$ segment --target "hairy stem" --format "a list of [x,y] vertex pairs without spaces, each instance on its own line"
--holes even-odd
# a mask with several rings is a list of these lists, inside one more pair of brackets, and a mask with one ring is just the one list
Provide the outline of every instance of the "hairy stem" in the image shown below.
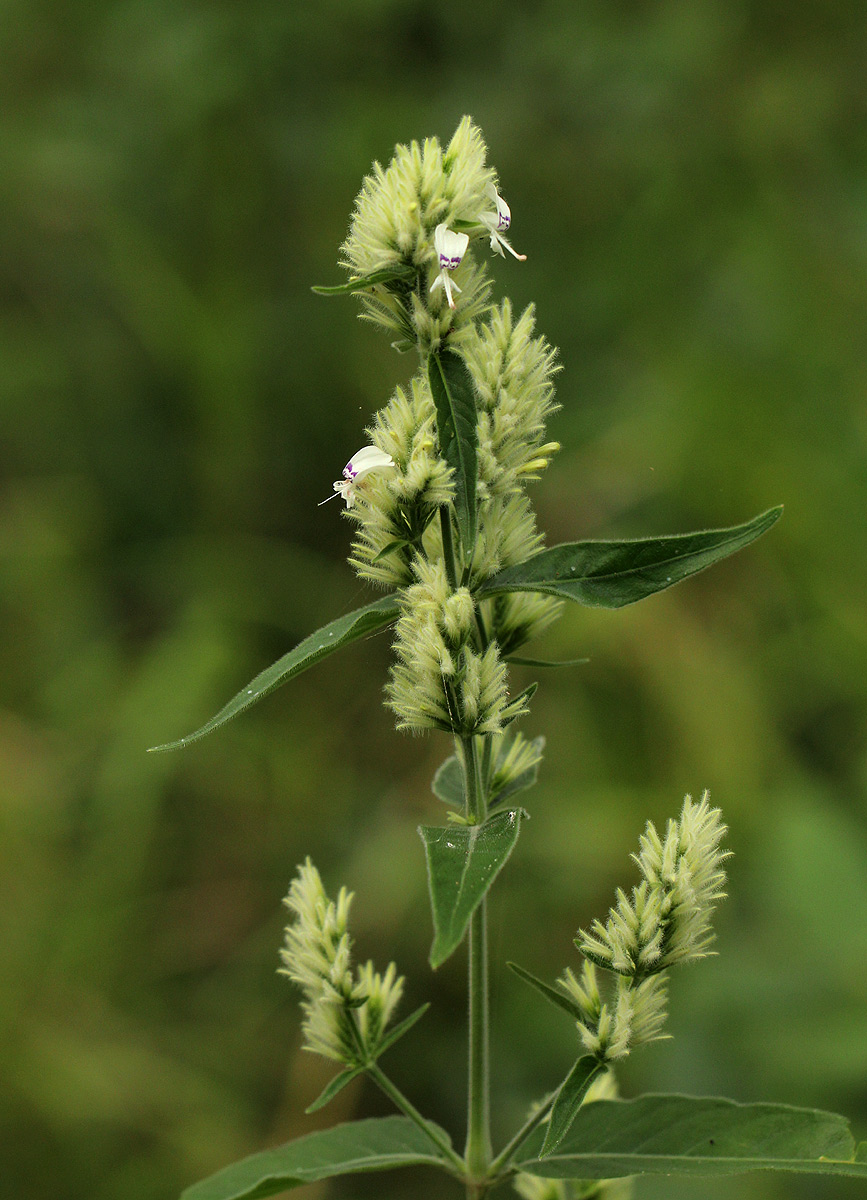
[[418,1126],[438,1150],[447,1158],[462,1179],[466,1174],[464,1162],[437,1128],[427,1121],[395,1084],[383,1073],[376,1063],[371,1063],[365,1069],[367,1074],[394,1103],[398,1109]]
[[495,1176],[507,1167],[512,1157],[521,1145],[533,1131],[548,1115],[553,1105],[557,1095],[556,1090],[542,1103],[535,1113],[530,1116],[521,1128],[493,1161],[490,1166],[490,1176]]
[[491,1157],[489,1066],[489,990],[486,899],[482,899],[471,918],[469,935],[469,1011],[468,1092],[468,1124],[466,1150],[466,1165],[471,1178],[480,1181],[486,1177]]

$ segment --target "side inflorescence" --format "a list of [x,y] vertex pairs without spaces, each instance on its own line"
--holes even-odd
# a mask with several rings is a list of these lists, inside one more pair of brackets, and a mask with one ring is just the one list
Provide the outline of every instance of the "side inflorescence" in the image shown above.
[[[712,807],[706,792],[698,803],[686,796],[679,820],[670,819],[663,839],[650,821],[640,840],[640,852],[632,856],[644,878],[629,895],[620,888],[605,924],[596,919],[588,931],[580,931],[575,943],[585,960],[579,977],[568,969],[557,983],[581,1013],[577,1025],[586,1050],[604,1060],[623,1058],[633,1046],[660,1038],[666,1014],[667,972],[672,966],[704,958],[713,939],[711,920],[715,905],[724,897],[725,872],[722,865],[729,854],[719,848],[726,831],[719,809]],[[603,999],[597,968],[615,976]]]
[[381,976],[370,961],[352,971],[348,916],[353,895],[341,887],[336,903],[328,898],[317,870],[309,858],[300,867],[284,901],[294,919],[286,928],[279,972],[288,976],[302,991],[304,1048],[351,1067],[364,1066],[375,1060],[386,1027],[401,997],[404,983],[392,962]]

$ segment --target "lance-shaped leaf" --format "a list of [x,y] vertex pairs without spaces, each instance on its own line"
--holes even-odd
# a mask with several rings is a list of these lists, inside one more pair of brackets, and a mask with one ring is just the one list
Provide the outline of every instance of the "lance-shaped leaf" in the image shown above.
[[430,954],[431,966],[436,968],[448,958],[462,941],[471,917],[510,855],[518,838],[523,810],[517,809],[498,813],[483,824],[475,826],[420,827],[419,832],[424,842],[435,937]]
[[305,1110],[305,1114],[312,1114],[324,1107],[344,1089],[347,1085],[364,1072],[364,1067],[350,1067],[345,1069],[331,1079],[316,1099]]
[[563,660],[546,660],[520,656],[508,655],[506,661],[511,664],[533,667],[546,668],[572,667],[580,665],[585,665],[589,663],[589,658],[583,658]]
[[195,732],[175,741],[150,748],[154,753],[182,748],[199,740],[245,710],[281,685],[335,651],[376,631],[395,620],[400,613],[394,596],[388,596],[334,620],[306,638],[290,651],[258,675],[214,716]]
[[867,1158],[863,1144],[857,1151],[846,1119],[836,1114],[773,1104],[742,1104],[726,1099],[649,1094],[630,1101],[599,1101],[581,1106],[567,1137],[553,1154],[538,1158],[545,1131],[535,1130],[516,1157],[518,1169],[533,1175],[559,1179],[575,1178],[600,1179],[651,1173],[720,1176],[761,1169],[867,1178]]
[[513,962],[507,962],[506,966],[541,994],[552,1003],[567,1012],[577,1020],[583,1021],[584,1014],[577,1004],[567,995],[536,977],[524,968]]
[[[343,1124],[330,1129],[313,1133],[277,1148],[254,1154],[221,1170],[184,1191],[181,1200],[259,1200],[296,1187],[334,1176],[391,1169],[404,1166],[425,1165],[451,1169],[447,1159],[440,1155],[425,1134],[409,1118],[392,1116]],[[437,1130],[447,1142],[447,1134]]]
[[429,379],[436,412],[439,447],[443,458],[452,471],[455,488],[455,510],[465,561],[469,561],[476,538],[477,426],[477,414],[474,387],[470,374],[462,358],[452,351],[445,350],[431,355],[428,364]]
[[542,1159],[554,1152],[566,1136],[572,1126],[591,1084],[605,1068],[605,1065],[592,1055],[585,1055],[579,1058],[557,1092],[547,1124],[545,1139],[540,1155]]
[[348,294],[369,289],[377,285],[399,282],[408,282],[416,277],[418,273],[417,269],[404,264],[400,264],[378,270],[362,276],[354,277],[344,284],[329,286],[314,285],[311,290],[317,294],[322,296]]
[[781,515],[782,507],[777,507],[740,526],[662,537],[623,541],[590,541],[562,544],[543,551],[522,563],[506,568],[483,583],[477,592],[481,598],[498,593],[520,591],[544,593],[571,600],[587,606],[615,609],[637,601],[669,587],[745,547],[769,529]]

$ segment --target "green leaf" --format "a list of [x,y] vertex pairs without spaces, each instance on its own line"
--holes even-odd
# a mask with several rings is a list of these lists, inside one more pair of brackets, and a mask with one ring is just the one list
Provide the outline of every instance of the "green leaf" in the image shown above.
[[593,1081],[606,1067],[592,1055],[583,1055],[576,1063],[558,1090],[547,1125],[547,1130],[540,1157],[547,1157],[556,1150],[571,1128],[587,1093]]
[[462,941],[472,914],[511,854],[519,834],[523,809],[500,812],[481,825],[437,827],[421,826],[419,831],[425,846],[435,936],[430,954],[431,966],[436,968],[448,958]]
[[411,1029],[430,1007],[430,1002],[426,1002],[391,1030],[382,1040],[376,1050],[377,1059]]
[[483,583],[478,592],[480,597],[506,592],[539,592],[569,599],[588,606],[616,609],[661,591],[745,547],[769,529],[781,515],[782,508],[777,506],[745,524],[726,529],[702,531],[674,536],[624,541],[590,541],[563,544],[543,551],[522,563],[506,568]]
[[867,1163],[855,1159],[855,1146],[846,1119],[836,1114],[773,1104],[742,1104],[726,1099],[649,1094],[630,1101],[600,1101],[582,1106],[566,1139],[554,1153],[538,1159],[543,1133],[537,1129],[519,1153],[518,1169],[534,1175],[559,1179],[575,1178],[598,1179],[652,1173],[699,1175],[730,1175],[761,1169],[867,1178]]
[[509,961],[507,967],[542,994],[549,1001],[562,1009],[578,1020],[583,1020],[584,1015],[578,1006],[567,996],[554,987],[540,980],[524,968],[513,962]]
[[277,1148],[254,1154],[221,1170],[184,1191],[181,1200],[259,1200],[302,1185],[338,1175],[387,1170],[403,1166],[426,1165],[451,1169],[448,1161],[433,1150],[430,1141],[414,1123],[405,1117],[391,1116],[343,1124],[330,1129],[313,1133]]
[[475,394],[472,379],[462,358],[454,352],[447,350],[430,355],[428,366],[429,379],[436,412],[439,449],[448,466],[452,469],[455,488],[455,512],[465,561],[469,562],[476,539],[477,417]]
[[193,733],[175,741],[150,748],[152,753],[181,749],[199,740],[248,708],[281,685],[335,651],[376,631],[395,620],[400,613],[394,596],[387,596],[381,599],[334,620],[306,638],[290,651],[258,675],[213,717]]
[[437,797],[445,803],[457,809],[463,809],[465,802],[465,783],[464,772],[462,764],[456,755],[452,755],[443,762],[435,774],[432,783],[432,790]]
[[526,657],[509,655],[505,661],[511,664],[544,668],[571,667],[579,665],[585,665],[590,662],[589,658],[584,658],[565,660],[544,660]]
[[332,1078],[322,1091],[316,1100],[305,1109],[305,1114],[311,1114],[326,1106],[337,1094],[353,1080],[363,1073],[364,1067],[351,1067],[344,1070]]
[[348,294],[368,289],[378,285],[394,282],[408,282],[416,277],[418,272],[415,268],[402,264],[381,269],[363,276],[356,277],[341,285],[327,286],[314,285],[311,289],[316,294],[325,296]]

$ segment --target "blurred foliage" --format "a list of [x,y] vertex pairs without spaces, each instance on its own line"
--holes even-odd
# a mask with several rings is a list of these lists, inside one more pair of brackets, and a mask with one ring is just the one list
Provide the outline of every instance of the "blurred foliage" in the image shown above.
[[[456,1132],[463,1121],[464,1080],[438,1071],[464,1045],[461,956],[431,977],[420,821],[441,819],[428,782],[447,744],[397,737],[381,707],[388,637],[376,637],[300,679],[211,739],[179,755],[146,756],[145,747],[191,731],[261,668],[322,622],[368,599],[344,563],[349,531],[334,505],[317,509],[372,413],[414,366],[356,320],[354,303],[315,299],[308,285],[339,281],[335,258],[362,175],[400,139],[450,133],[465,111],[484,128],[528,263],[494,263],[499,293],[537,303],[540,328],[562,350],[560,456],[535,494],[549,540],[661,533],[738,522],[779,501],[788,511],[767,539],[715,570],[622,614],[571,610],[537,653],[591,658],[590,665],[544,676],[526,732],[547,734],[549,752],[521,842],[493,902],[493,951],[550,978],[572,960],[571,937],[633,879],[628,856],[648,815],[659,823],[707,785],[731,826],[731,896],[720,916],[719,957],[674,980],[672,1034],[628,1064],[623,1089],[668,1089],[820,1105],[848,1113],[867,1136],[867,561],[864,516],[867,505],[867,19],[861,0],[528,0],[522,5],[394,0],[248,0],[1,0],[0,174],[0,622],[0,937],[0,1108],[4,1193],[36,1200],[144,1200],[166,1196],[236,1156],[339,1119],[388,1110],[374,1093],[354,1086],[315,1119],[301,1114],[328,1076],[328,1065],[300,1053],[296,999],[275,973],[284,893],[296,863],[311,853],[330,888],[354,887],[358,950],[410,975],[405,1012],[430,997],[435,1007],[387,1065],[420,1105]],[[503,971],[494,980],[497,1109],[504,1131],[573,1061],[575,1032]],[[701,1196],[762,1199],[854,1196],[854,1185],[755,1176],[701,1187]],[[418,1179],[403,1173],[298,1191],[299,1197],[417,1196]],[[642,1182],[639,1197],[695,1196],[665,1180]],[[429,1178],[428,1197],[453,1193]]]

